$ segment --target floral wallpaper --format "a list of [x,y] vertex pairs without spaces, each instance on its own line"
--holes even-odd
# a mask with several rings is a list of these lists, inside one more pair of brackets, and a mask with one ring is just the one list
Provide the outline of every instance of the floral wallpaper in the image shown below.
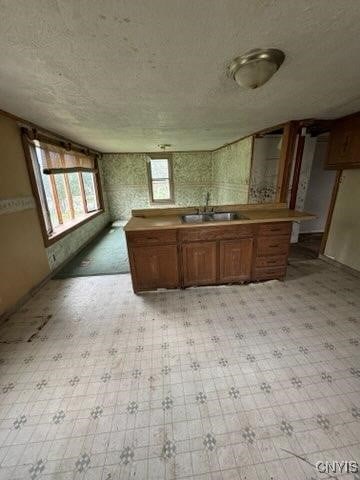
[[[131,217],[131,209],[152,207],[149,200],[146,160],[147,154],[105,154],[102,160],[104,175],[104,185],[109,203],[110,215],[112,219],[127,218]],[[187,152],[171,154],[173,166],[174,187],[175,205],[198,205],[203,203],[207,191],[211,190],[212,162],[211,152]]]
[[269,136],[254,139],[254,146],[249,191],[249,203],[267,203],[275,201],[275,198],[277,186],[277,177],[280,155],[281,139],[281,135]]
[[[247,199],[251,159],[251,137],[214,152],[177,152],[171,154],[173,165],[175,206],[204,205],[207,191],[211,194],[210,204],[246,203]],[[146,164],[147,154],[104,154],[102,161],[102,166],[104,178],[104,186],[108,200],[111,220],[130,218],[132,209],[153,207],[149,201]]]
[[[260,203],[272,201],[275,190],[274,179],[276,175],[278,154],[258,155],[254,149],[253,166],[251,161],[253,144],[252,137],[249,137],[213,152],[180,152],[172,153],[174,184],[175,206],[204,205],[206,193],[210,193],[210,204],[230,204],[249,203]],[[105,213],[87,223],[46,249],[51,271],[67,260],[91,238],[111,221],[130,218],[132,209],[153,207],[149,201],[147,178],[146,154],[120,154],[105,154],[99,163],[103,189]],[[303,209],[309,179],[315,143],[307,138],[305,146],[304,157],[300,178],[298,199],[296,208]],[[292,239],[297,238],[297,227],[295,225]]]
[[107,212],[105,212],[80,227],[58,241],[47,248],[46,249],[50,270],[54,270],[67,260],[85,245],[88,241],[105,227],[109,222],[109,216]]
[[224,147],[212,153],[213,161],[213,191],[215,199],[214,203],[223,204],[234,204],[247,203],[252,151],[252,137],[248,137],[233,144]]

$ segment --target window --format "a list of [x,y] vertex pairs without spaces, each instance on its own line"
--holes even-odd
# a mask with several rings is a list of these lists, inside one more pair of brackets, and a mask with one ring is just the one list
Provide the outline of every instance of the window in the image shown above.
[[154,158],[148,158],[148,171],[149,193],[151,203],[174,203],[172,171],[172,164],[170,158]]
[[41,214],[41,221],[43,229],[45,243],[48,245],[79,225],[91,218],[102,209],[101,200],[99,193],[99,182],[96,158],[79,150],[73,150],[67,149],[59,144],[53,144],[37,140],[31,140],[24,134],[25,144],[32,182],[35,194]]

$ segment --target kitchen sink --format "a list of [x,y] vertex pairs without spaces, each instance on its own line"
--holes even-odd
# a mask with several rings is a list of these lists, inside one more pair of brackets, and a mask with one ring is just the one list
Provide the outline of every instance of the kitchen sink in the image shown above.
[[189,214],[181,217],[183,222],[186,223],[199,223],[211,221],[210,216],[210,214]]
[[237,220],[244,220],[249,218],[237,212],[208,212],[210,213],[193,214],[185,215],[181,217],[184,223],[194,223],[215,222]]

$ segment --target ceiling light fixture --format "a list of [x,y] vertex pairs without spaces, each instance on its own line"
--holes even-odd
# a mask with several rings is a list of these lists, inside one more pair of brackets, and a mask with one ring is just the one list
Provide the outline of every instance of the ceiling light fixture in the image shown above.
[[232,78],[241,86],[246,88],[255,89],[266,83],[274,74],[278,70],[285,58],[285,54],[279,49],[254,49],[241,56],[234,59],[228,67],[228,75]]

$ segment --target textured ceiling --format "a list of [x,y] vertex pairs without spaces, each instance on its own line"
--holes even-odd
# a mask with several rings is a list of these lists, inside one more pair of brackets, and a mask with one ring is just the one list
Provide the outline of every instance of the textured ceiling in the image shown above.
[[[260,129],[292,119],[312,117],[331,118],[360,110],[360,0],[53,0],[0,0],[0,108],[102,151],[154,151],[160,143],[170,143],[172,150],[191,150],[212,149]],[[242,90],[225,75],[226,64],[234,57],[256,47],[271,47],[283,49],[287,56],[282,67],[266,85],[255,91]]]

